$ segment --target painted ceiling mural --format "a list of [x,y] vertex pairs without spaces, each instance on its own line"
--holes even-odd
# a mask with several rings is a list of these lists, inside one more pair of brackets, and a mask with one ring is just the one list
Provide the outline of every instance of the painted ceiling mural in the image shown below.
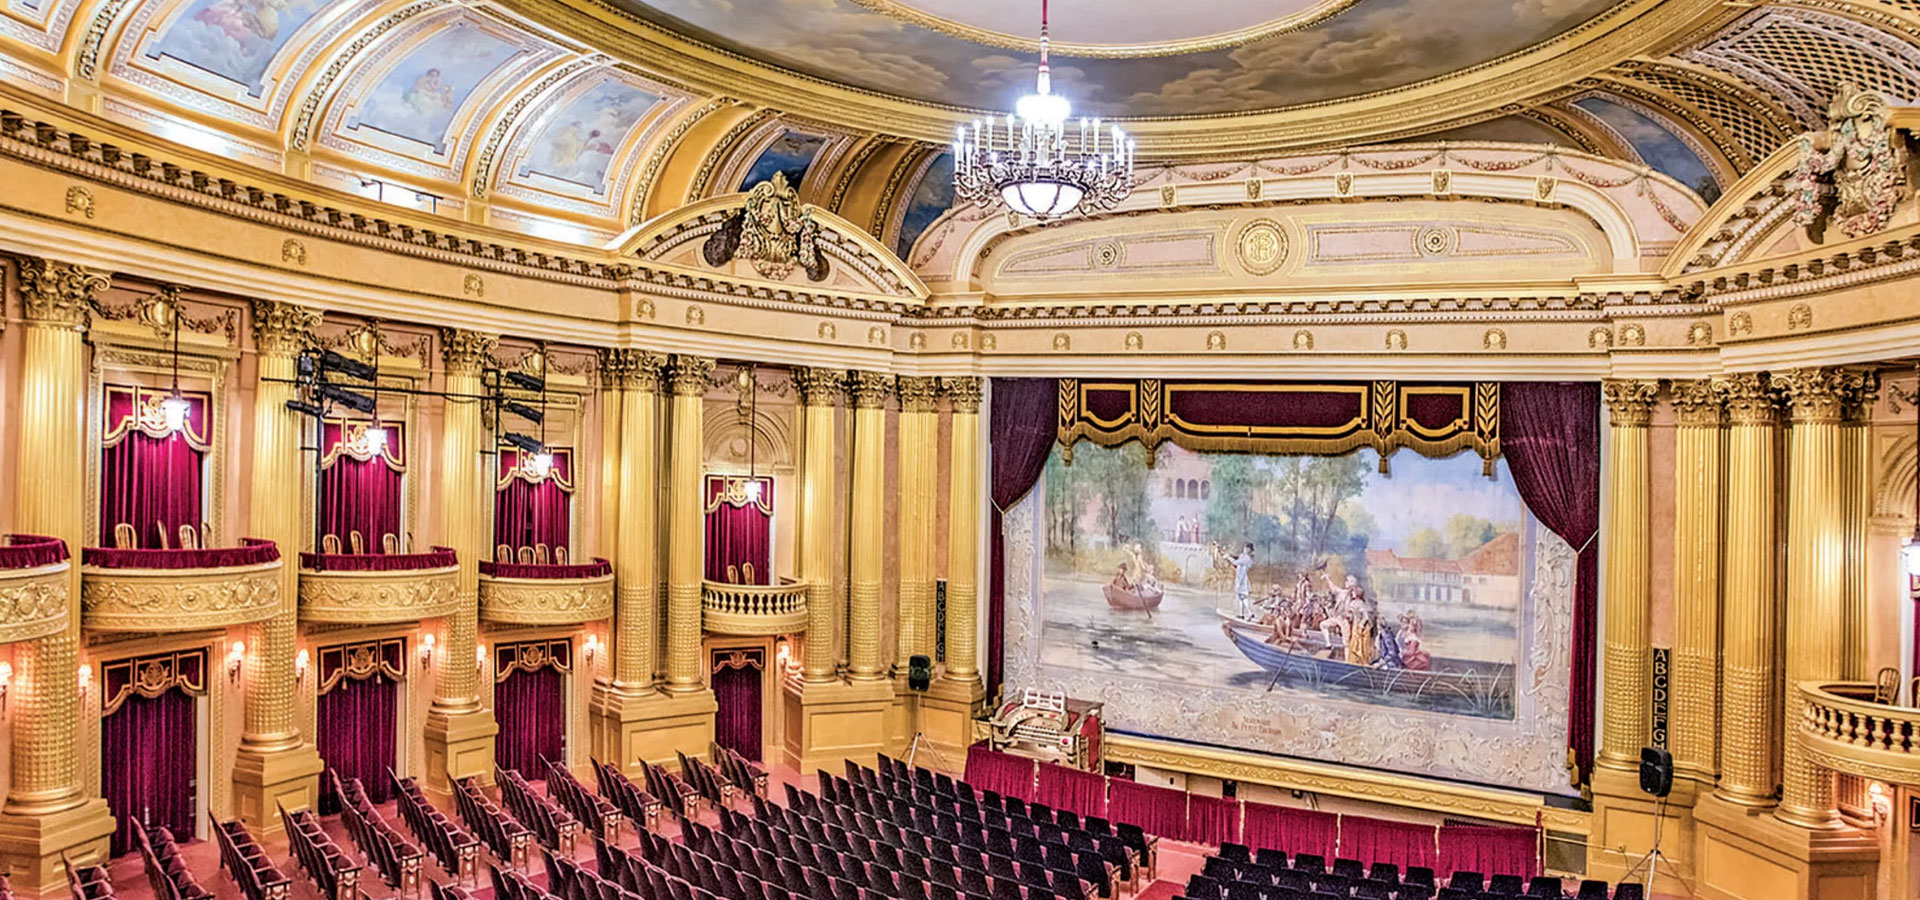
[[1718,199],[1721,193],[1719,181],[1698,150],[1668,126],[1657,121],[1647,113],[1619,101],[1599,96],[1587,96],[1575,100],[1573,105],[1595,116],[1633,149],[1647,165],[1691,188],[1710,204]]
[[897,255],[903,259],[909,258],[909,251],[920,236],[932,223],[951,208],[954,202],[953,167],[953,155],[942,151],[931,161],[904,202],[898,236],[895,246]]
[[347,131],[370,128],[432,146],[436,152],[444,151],[448,130],[457,112],[482,81],[521,51],[516,45],[469,22],[460,22],[429,37],[400,59],[358,103],[346,126]]
[[806,175],[828,140],[825,136],[813,135],[790,129],[784,131],[762,151],[749,168],[736,188],[743,192],[761,182],[769,180],[777,173],[785,174],[788,185],[798,186],[802,184]]
[[663,98],[609,74],[557,110],[533,136],[529,152],[517,171],[521,177],[540,176],[584,188],[599,196],[606,194],[609,169],[625,141],[639,123]]
[[149,59],[169,57],[235,82],[257,97],[263,92],[262,79],[275,58],[297,32],[328,4],[325,0],[192,0],[145,53]]
[[[1611,7],[1614,0],[1363,0],[1314,25],[1232,47],[1134,58],[1054,57],[1055,90],[1073,100],[1077,112],[1090,115],[1167,116],[1236,112],[1320,101],[1406,85],[1499,58],[1562,33]],[[830,81],[931,102],[988,110],[1004,109],[1033,86],[1035,55],[950,33],[873,9],[859,0],[613,0],[639,15],[726,49]],[[1268,18],[1286,14],[1296,2],[1178,4],[1179,16],[1144,14],[1145,0],[1064,0],[1054,5],[1057,39],[1075,40],[1064,24],[1077,18],[1137,18],[1181,31],[1202,32],[1244,20],[1244,6],[1267,10]],[[996,4],[1003,33],[1030,34],[1037,29],[1038,5]]]

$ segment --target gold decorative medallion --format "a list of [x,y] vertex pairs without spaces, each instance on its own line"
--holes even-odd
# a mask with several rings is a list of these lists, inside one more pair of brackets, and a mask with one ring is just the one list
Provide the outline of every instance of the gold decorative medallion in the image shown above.
[[1226,349],[1226,337],[1224,333],[1220,331],[1213,331],[1208,334],[1206,341],[1206,349],[1213,351],[1223,350]]
[[1336,194],[1342,196],[1347,196],[1351,194],[1353,183],[1353,174],[1346,172],[1336,173],[1335,180]]
[[1423,255],[1432,256],[1444,255],[1450,251],[1454,242],[1452,230],[1443,226],[1428,226],[1419,232],[1417,238],[1418,249]]
[[1794,304],[1789,311],[1787,318],[1787,329],[1791,331],[1809,329],[1813,326],[1813,311],[1811,305],[1804,303]]
[[1116,241],[1110,240],[1102,240],[1094,247],[1093,258],[1094,265],[1099,268],[1106,269],[1114,268],[1122,261],[1124,254],[1122,245]]
[[1557,188],[1557,179],[1552,176],[1543,176],[1536,177],[1535,186],[1535,197],[1538,202],[1552,202]]
[[1406,332],[1400,329],[1392,329],[1385,334],[1385,347],[1390,350],[1406,350],[1408,341]]
[[1162,206],[1170,207],[1175,205],[1176,195],[1176,188],[1173,184],[1163,185],[1160,191],[1160,198]]
[[1067,333],[1061,332],[1054,335],[1052,339],[1052,350],[1062,352],[1070,350],[1071,346],[1071,341],[1070,337]]
[[705,325],[706,317],[702,307],[695,305],[689,305],[685,311],[685,320],[687,324],[696,325]]
[[293,238],[286,238],[281,245],[281,256],[283,262],[304,266],[308,263],[308,253],[302,242]]
[[1588,342],[1590,349],[1612,349],[1614,342],[1613,333],[1605,326],[1597,326],[1589,331]]
[[1261,199],[1263,191],[1263,183],[1261,179],[1255,178],[1246,182],[1246,187],[1247,199],[1251,201],[1257,201]]
[[636,301],[635,314],[637,318],[652,320],[656,315],[656,305],[649,299],[641,298]]
[[1447,170],[1435,170],[1431,173],[1432,191],[1436,195],[1449,193],[1450,189],[1451,172]]
[[968,333],[964,331],[956,331],[951,335],[950,343],[953,349],[967,349],[969,345],[969,340]]
[[1271,274],[1284,264],[1288,251],[1288,243],[1285,233],[1276,221],[1268,219],[1256,219],[1242,228],[1235,242],[1235,250],[1241,266],[1251,275],[1260,276]]
[[1302,329],[1297,331],[1293,334],[1292,341],[1292,345],[1295,350],[1307,351],[1314,349],[1314,338],[1310,331]]
[[884,344],[888,338],[885,329],[879,326],[873,326],[868,330],[867,339],[870,344],[875,345]]
[[1010,210],[1007,214],[1007,224],[1008,230],[1017,230],[1020,226],[1020,217],[1018,213]]
[[1489,350],[1506,350],[1508,341],[1507,334],[1500,328],[1490,328],[1483,334],[1483,348]]
[[1137,331],[1133,331],[1126,334],[1124,342],[1126,350],[1133,351],[1141,351],[1144,347],[1144,342],[1143,335]]
[[1753,330],[1752,316],[1749,312],[1739,311],[1732,314],[1729,320],[1729,333],[1733,335],[1751,334]]
[[997,335],[989,332],[982,335],[979,344],[981,351],[991,351],[997,349]]
[[1710,323],[1703,321],[1693,322],[1689,327],[1686,338],[1688,345],[1693,346],[1707,346],[1713,344],[1713,331]]
[[95,201],[92,192],[84,187],[76,185],[68,188],[65,197],[65,208],[67,213],[80,215],[89,220],[95,217]]
[[463,293],[470,296],[479,297],[485,297],[485,286],[484,281],[479,275],[469,273],[463,277]]
[[1638,323],[1629,322],[1620,327],[1618,345],[1624,347],[1637,347],[1644,346],[1646,342],[1646,334],[1643,326]]
[[909,338],[909,348],[913,350],[922,350],[926,348],[927,342],[927,338],[923,332],[913,332]]
[[837,338],[837,327],[833,322],[822,321],[818,327],[818,335],[821,339],[828,340],[833,340]]

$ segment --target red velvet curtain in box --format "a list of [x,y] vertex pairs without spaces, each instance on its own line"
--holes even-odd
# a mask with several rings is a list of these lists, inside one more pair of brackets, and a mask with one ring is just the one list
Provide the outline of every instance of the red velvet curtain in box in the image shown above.
[[[706,479],[705,578],[710,581],[752,584],[772,584],[770,541],[773,516],[773,481],[767,477],[708,475]],[[748,483],[758,483],[760,492],[756,501],[744,488]]]
[[1063,809],[1081,815],[1105,816],[1107,809],[1107,789],[1105,776],[1051,763],[1039,763],[1035,799],[1057,809]]
[[1458,870],[1479,872],[1486,875],[1509,874],[1531,880],[1539,871],[1540,830],[1536,828],[1519,827],[1445,825],[1439,829],[1439,864],[1435,870],[1446,873]]
[[502,769],[515,769],[530,781],[544,779],[547,771],[542,760],[562,760],[566,733],[565,686],[565,667],[571,659],[562,641],[497,646],[496,663],[503,675],[496,678],[494,708],[500,731],[496,739],[496,762]]
[[113,547],[115,525],[122,523],[133,525],[142,548],[178,546],[181,524],[198,530],[203,520],[204,457],[210,448],[210,396],[204,392],[182,392],[189,406],[181,428],[170,429],[162,403],[172,395],[169,390],[111,384],[105,391],[106,416],[102,439],[100,545]]
[[1108,817],[1113,821],[1140,826],[1146,833],[1178,840],[1187,833],[1187,794],[1183,791],[1141,784],[1117,777],[1110,782]]
[[404,428],[398,423],[382,423],[388,434],[384,445],[377,445],[366,437],[368,422],[331,421],[324,423],[318,514],[321,534],[337,536],[344,552],[352,552],[351,534],[357,532],[362,536],[366,554],[382,553],[383,536],[392,533],[404,548],[403,495],[406,453]]
[[[326,766],[335,770],[343,782],[351,778],[359,778],[371,802],[378,804],[391,799],[392,785],[388,770],[396,770],[398,684],[381,672],[362,679],[343,679],[317,699],[317,749]],[[339,811],[340,804],[329,779],[322,779],[320,809],[323,815]]]
[[1245,806],[1243,843],[1255,848],[1267,848],[1283,850],[1289,854],[1309,853],[1328,858],[1334,857],[1339,833],[1339,817],[1335,814],[1306,809],[1282,807],[1248,801]]
[[152,696],[134,692],[102,719],[102,792],[117,823],[111,838],[111,853],[117,856],[135,847],[134,829],[142,825],[165,826],[184,841],[194,835],[197,764],[197,718],[194,697],[177,685]]
[[1002,795],[1027,800],[1035,799],[1035,761],[994,751],[982,742],[969,746],[964,780],[983,790],[992,790]]
[[1204,845],[1218,845],[1224,842],[1241,842],[1241,812],[1240,803],[1233,799],[1190,794],[1187,826],[1185,840]]
[[715,730],[715,743],[739,753],[751,762],[761,761],[763,736],[762,716],[763,704],[762,686],[765,664],[763,649],[750,649],[717,651],[712,655],[711,684],[717,706]]
[[1436,828],[1432,826],[1354,816],[1341,816],[1338,856],[1370,863],[1383,862],[1396,864],[1403,870],[1410,866],[1437,867]]
[[544,476],[526,467],[518,451],[503,449],[497,453],[502,476],[497,480],[493,543],[513,548],[516,556],[520,548],[547,544],[550,554],[555,548],[570,547],[572,476],[571,451],[564,448],[552,448],[552,466]]

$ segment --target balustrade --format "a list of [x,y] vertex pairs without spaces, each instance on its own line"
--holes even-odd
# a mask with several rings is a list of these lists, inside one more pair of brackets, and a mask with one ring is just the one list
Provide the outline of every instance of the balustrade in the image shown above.
[[802,632],[806,629],[808,602],[806,585],[788,579],[774,585],[751,585],[704,581],[702,588],[703,625],[708,633],[751,636],[780,635]]
[[1891,783],[1920,784],[1920,709],[1875,701],[1875,685],[1868,682],[1806,682],[1799,685],[1800,723],[1797,738],[1801,747],[1815,763],[1837,772]]

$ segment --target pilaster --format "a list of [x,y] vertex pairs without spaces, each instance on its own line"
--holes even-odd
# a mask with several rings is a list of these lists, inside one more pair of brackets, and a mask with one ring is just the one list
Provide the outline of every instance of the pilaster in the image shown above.
[[1675,381],[1669,386],[1677,418],[1674,499],[1674,608],[1673,669],[1670,694],[1669,739],[1677,773],[1709,788],[1714,784],[1718,761],[1720,624],[1721,620],[1720,571],[1722,488],[1725,437],[1723,404],[1708,380]]
[[813,684],[836,680],[836,630],[842,618],[834,585],[833,541],[836,495],[836,412],[842,401],[847,379],[842,371],[802,367],[793,371],[792,380],[801,403],[801,455],[798,550],[801,577],[808,585],[808,625],[802,653],[802,678]]
[[666,690],[682,694],[706,689],[701,658],[701,593],[703,574],[703,425],[704,397],[710,385],[715,363],[712,359],[675,354],[669,370],[672,417],[668,466],[668,581]]
[[885,408],[893,390],[892,379],[880,373],[860,371],[852,374],[851,389],[854,410],[851,500],[849,622],[849,676],[855,680],[873,680],[881,677],[879,661],[880,607],[884,560],[884,486]]
[[945,663],[939,678],[922,702],[921,731],[950,766],[962,766],[966,747],[971,743],[973,722],[985,700],[984,685],[978,671],[978,570],[980,558],[981,463],[979,411],[982,397],[982,379],[972,376],[942,377],[939,384],[951,410],[947,535],[947,599]]
[[1724,401],[1729,420],[1722,653],[1718,799],[1737,806],[1757,808],[1773,805],[1778,785],[1779,713],[1776,700],[1778,628],[1776,489],[1779,395],[1766,373],[1746,373],[1717,377],[1711,384]]

